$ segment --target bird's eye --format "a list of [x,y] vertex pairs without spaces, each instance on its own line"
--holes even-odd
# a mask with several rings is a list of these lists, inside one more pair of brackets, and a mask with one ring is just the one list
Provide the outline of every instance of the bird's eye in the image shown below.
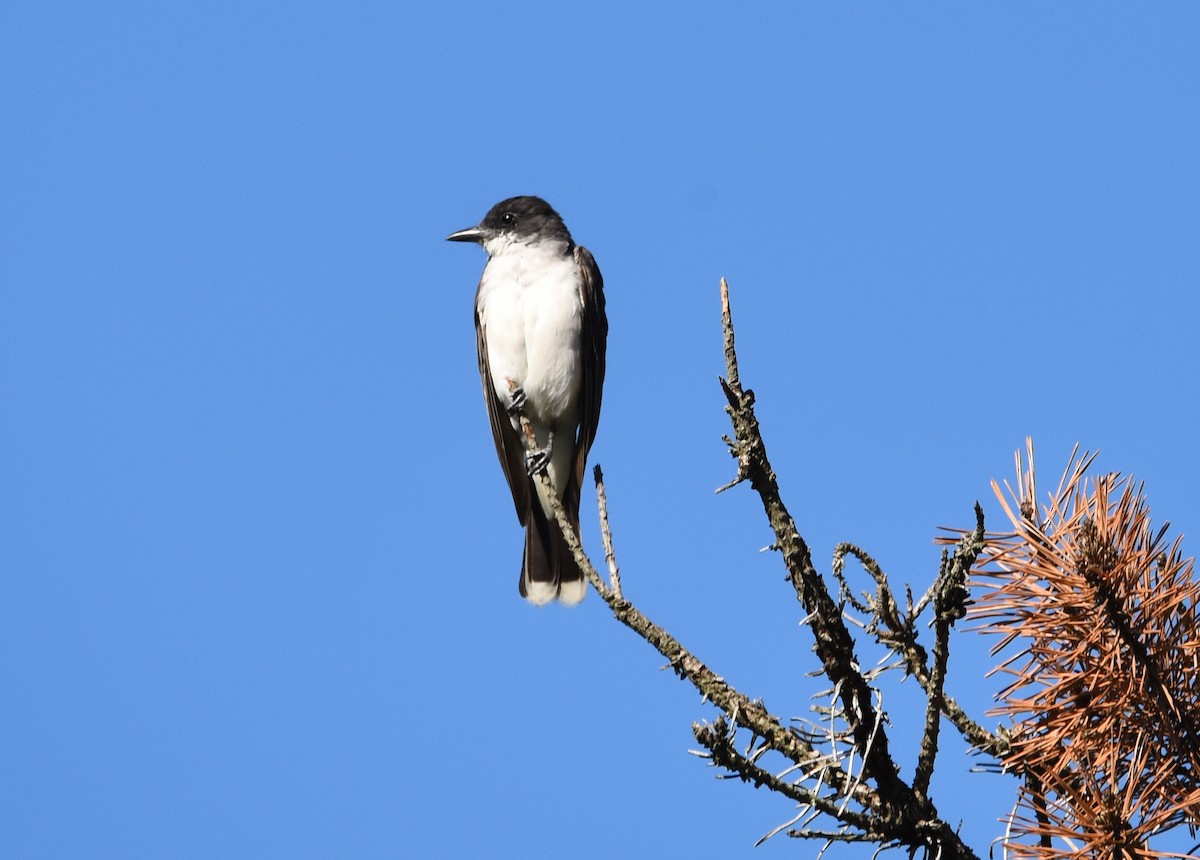
[[517,221],[515,214],[511,212],[506,212],[501,216],[501,220],[504,225],[509,226],[513,225]]

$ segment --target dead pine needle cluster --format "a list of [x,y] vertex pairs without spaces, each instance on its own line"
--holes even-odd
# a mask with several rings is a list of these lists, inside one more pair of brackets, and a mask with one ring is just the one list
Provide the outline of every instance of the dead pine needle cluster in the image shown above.
[[[821,842],[821,852],[838,843],[866,843],[942,860],[975,860],[979,856],[937,809],[930,790],[943,729],[953,731],[1015,778],[1013,804],[997,843],[1009,857],[1038,859],[1186,857],[1152,849],[1152,838],[1181,825],[1194,830],[1200,816],[1200,585],[1178,539],[1168,543],[1165,527],[1153,529],[1141,487],[1118,475],[1085,478],[1090,456],[1073,457],[1056,491],[1039,507],[1030,442],[1026,463],[1019,454],[1016,487],[993,485],[1013,531],[985,533],[983,509],[976,504],[974,527],[938,539],[944,549],[931,585],[918,599],[907,586],[899,596],[886,573],[865,549],[846,542],[835,547],[828,577],[821,573],[784,502],[754,410],[754,393],[741,384],[727,282],[721,280],[722,324],[726,373],[720,381],[733,431],[725,438],[737,472],[723,490],[745,484],[757,495],[771,528],[804,626],[808,628],[825,690],[816,690],[810,719],[782,718],[723,678],[623,596],[602,473],[595,469],[606,577],[591,564],[561,504],[553,504],[557,524],[585,574],[616,619],[656,648],[676,672],[722,712],[714,721],[693,724],[699,755],[726,775],[794,800],[797,813],[758,841],[780,834]],[[1004,718],[1003,728],[988,730],[950,695],[949,660],[955,623],[965,618],[1000,638],[994,653],[1016,651],[997,668],[1012,676],[990,716]],[[888,671],[915,678],[926,701],[912,775],[900,773],[878,681]],[[885,648],[889,658],[865,670],[856,656],[856,636],[865,634]],[[855,595],[844,568],[851,559],[864,570],[873,588]]]
[[1074,453],[1055,490],[1039,504],[1032,441],[1024,459],[1018,451],[1016,485],[992,486],[1014,530],[990,537],[976,571],[979,597],[970,614],[984,631],[1001,637],[993,653],[1012,651],[999,668],[1010,677],[994,713],[1008,718],[1012,726],[1004,768],[1022,779],[1005,846],[1015,858],[1188,856],[1153,850],[1152,838],[1181,825],[1193,829],[1200,820],[1200,594],[1192,559],[1183,557],[1180,538],[1167,542],[1168,525],[1153,526],[1142,486],[1120,474],[1086,476],[1093,457]]

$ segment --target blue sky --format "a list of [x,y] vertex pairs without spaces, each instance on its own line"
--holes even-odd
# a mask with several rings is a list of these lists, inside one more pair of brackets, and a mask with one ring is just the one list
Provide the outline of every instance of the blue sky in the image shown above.
[[[1193,4],[661,4],[304,4],[9,3],[0,14],[0,86],[7,123],[0,144],[0,435],[0,704],[0,853],[7,857],[740,856],[791,813],[789,803],[714,776],[692,755],[691,722],[715,716],[591,595],[578,609],[529,607],[515,593],[522,537],[494,454],[475,367],[472,298],[484,254],[442,241],[510,194],[541,194],[555,205],[604,271],[611,331],[604,411],[592,461],[603,464],[626,594],[734,684],[786,717],[808,711],[814,660],[756,500],[745,487],[714,496],[733,473],[723,442],[718,278],[730,279],[742,364],[786,498],[822,569],[838,540],[866,546],[896,578],[922,589],[937,568],[936,526],[969,525],[975,500],[1001,525],[988,480],[1011,475],[1013,451],[1034,435],[1043,476],[1056,476],[1075,442],[1102,453],[1097,466],[1145,479],[1153,511],[1191,537],[1199,527],[1195,333],[1200,315],[1200,7]],[[982,855],[999,832],[1014,787],[947,744],[933,798]],[[982,636],[963,634],[952,659],[950,689],[980,713],[996,686]],[[886,697],[897,747],[911,746],[918,701],[905,686]],[[756,856],[811,856],[817,849],[778,836]],[[584,494],[585,545],[598,548],[594,503]]]

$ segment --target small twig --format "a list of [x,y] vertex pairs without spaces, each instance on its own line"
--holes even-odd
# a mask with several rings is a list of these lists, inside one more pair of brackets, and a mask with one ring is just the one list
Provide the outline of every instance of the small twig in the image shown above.
[[896,847],[899,843],[890,841],[886,834],[873,832],[827,831],[814,830],[806,828],[798,830],[789,830],[787,836],[795,838],[811,839],[818,838],[825,839],[829,842],[821,849],[818,858],[835,842],[849,843],[880,842],[886,843],[881,847]]
[[950,650],[949,639],[951,629],[957,620],[965,615],[968,595],[966,584],[968,574],[984,547],[984,513],[978,502],[975,506],[976,526],[974,531],[964,536],[951,556],[947,557],[943,550],[943,562],[936,582],[933,625],[935,633],[933,649],[933,661],[927,684],[923,685],[927,698],[925,721],[913,783],[914,791],[923,797],[927,796],[937,751],[941,716],[945,708],[944,686]]
[[740,381],[735,344],[734,328],[732,321],[728,282],[722,277],[720,283],[720,289],[722,308],[722,322],[724,345],[724,353],[726,361],[726,378],[730,387],[735,389],[740,387]]
[[[885,623],[888,628],[899,626],[899,611],[892,594],[888,577],[876,560],[863,549],[851,543],[843,542],[835,547],[832,565],[832,570],[839,583],[841,594],[858,612],[869,613]],[[873,603],[866,605],[855,598],[844,576],[845,559],[847,555],[853,555],[876,583],[876,596]]]
[[[1051,849],[1053,844],[1050,834],[1050,818],[1047,810],[1044,789],[1040,779],[1035,773],[1027,772],[1025,776],[1028,795],[1038,823],[1043,832],[1039,836],[1039,843],[1042,848]],[[1009,819],[1015,818],[1015,808],[1013,813]]]
[[[928,653],[917,637],[916,620],[944,587],[941,575],[935,579],[919,602],[913,607],[911,590],[907,590],[907,608],[902,614],[893,597],[887,576],[877,562],[861,548],[849,543],[841,543],[835,549],[832,568],[843,596],[856,610],[870,614],[875,621],[867,626],[881,644],[899,657],[906,672],[914,677],[929,699],[939,699],[943,713],[973,748],[1000,760],[1007,745],[1002,738],[988,731],[971,719],[953,697],[944,692],[944,679],[935,685],[931,672]],[[845,557],[854,556],[877,584],[876,600],[865,604],[854,598],[844,574]],[[963,541],[976,532],[964,532]],[[977,514],[982,517],[982,510],[977,506]]]
[[602,539],[612,592],[618,600],[623,598],[618,565],[616,561],[610,524],[608,515],[606,494],[601,467],[598,463],[594,468],[594,478],[597,494],[600,525]]
[[779,833],[790,828],[803,818],[808,817],[808,820],[801,827],[806,827],[809,823],[816,820],[822,813],[818,810],[813,810],[806,805],[801,805],[799,813],[788,821],[778,825],[758,839],[754,846],[756,848],[763,844]]
[[867,815],[845,809],[845,802],[840,809],[831,798],[822,797],[817,790],[809,789],[784,780],[759,766],[737,750],[732,741],[732,729],[722,718],[711,725],[694,724],[693,732],[698,742],[710,751],[713,763],[731,772],[743,781],[749,782],[757,787],[763,786],[841,821],[862,829],[870,829],[870,820]]

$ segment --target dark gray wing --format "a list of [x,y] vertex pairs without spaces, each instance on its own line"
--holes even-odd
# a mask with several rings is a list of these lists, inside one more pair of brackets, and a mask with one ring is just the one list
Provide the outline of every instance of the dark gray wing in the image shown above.
[[583,368],[580,402],[580,420],[573,473],[573,493],[577,508],[578,493],[583,484],[586,460],[597,431],[602,402],[602,394],[606,363],[606,343],[608,330],[602,275],[591,253],[585,248],[577,246],[574,253],[580,274],[580,292],[583,314],[581,353]]
[[493,437],[498,457],[511,491],[519,521],[524,525],[529,515],[532,489],[525,467],[525,449],[519,433],[513,426],[493,387],[486,346],[484,329],[477,308],[475,314],[478,360],[484,396]]

